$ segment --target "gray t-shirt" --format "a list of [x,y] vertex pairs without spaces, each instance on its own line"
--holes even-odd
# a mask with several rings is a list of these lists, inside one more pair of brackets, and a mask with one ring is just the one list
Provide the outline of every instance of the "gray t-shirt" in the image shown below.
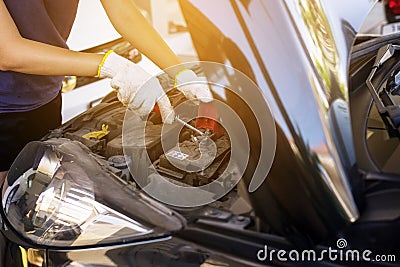
[[[20,33],[24,38],[60,47],[67,48],[66,42],[72,27],[75,18],[79,0],[3,0],[16,25]],[[17,112],[32,110],[46,104],[55,98],[61,89],[63,76],[51,76],[31,75],[7,71],[0,71],[0,113]]]

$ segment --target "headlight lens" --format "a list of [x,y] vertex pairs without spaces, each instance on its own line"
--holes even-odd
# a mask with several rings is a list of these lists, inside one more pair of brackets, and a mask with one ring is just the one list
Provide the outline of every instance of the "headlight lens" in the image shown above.
[[[27,145],[17,158],[10,170],[8,177],[9,186],[6,190],[3,199],[3,209],[11,226],[25,238],[38,244],[59,247],[117,243],[131,239],[160,234],[160,229],[154,224],[150,223],[137,212],[138,216],[131,216],[136,208],[143,208],[147,205],[133,193],[125,194],[115,191],[115,197],[108,191],[113,189],[123,191],[122,187],[102,168],[94,156],[79,143],[63,139],[57,139],[44,142],[33,142]],[[127,201],[135,201],[131,211],[120,204]],[[157,212],[162,218],[166,213]],[[176,230],[181,227],[176,223]],[[154,207],[147,206],[152,209],[154,214]]]

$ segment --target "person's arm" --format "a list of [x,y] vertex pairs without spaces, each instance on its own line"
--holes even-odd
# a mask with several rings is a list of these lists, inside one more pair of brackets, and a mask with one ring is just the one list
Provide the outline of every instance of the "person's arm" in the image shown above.
[[101,0],[103,6],[110,20],[117,31],[140,51],[162,69],[164,69],[181,63],[175,54],[158,33],[142,14],[137,7],[133,0]]
[[[110,20],[115,28],[120,34],[149,58],[157,65],[168,73],[171,77],[175,77],[177,88],[189,99],[199,99],[204,102],[211,101],[213,97],[207,84],[204,83],[202,78],[200,78],[191,70],[185,68],[175,54],[139,10],[133,0],[100,0]],[[170,67],[181,64],[182,68],[170,68]]]
[[0,0],[0,70],[5,71],[12,71],[30,74],[45,75],[66,75],[93,76],[97,75],[98,66],[102,59],[102,55],[76,52],[23,38],[20,34],[16,26],[5,5],[3,0]]

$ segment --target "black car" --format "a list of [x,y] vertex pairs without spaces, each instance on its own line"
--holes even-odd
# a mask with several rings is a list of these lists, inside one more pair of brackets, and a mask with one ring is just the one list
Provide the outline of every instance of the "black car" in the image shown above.
[[205,105],[189,102],[174,89],[174,80],[164,73],[158,76],[183,124],[163,125],[156,109],[146,118],[137,117],[134,112],[121,105],[113,93],[104,98],[101,103],[49,133],[43,140],[28,144],[15,161],[7,177],[8,185],[4,186],[1,212],[3,220],[3,241],[2,261],[4,266],[336,266],[398,266],[400,258],[400,164],[399,156],[400,119],[399,96],[400,89],[399,35],[357,37],[354,24],[330,10],[330,1],[311,0],[301,1],[224,0],[211,2],[200,0],[179,0],[182,10],[200,61],[185,65],[207,78],[215,98],[213,103]]

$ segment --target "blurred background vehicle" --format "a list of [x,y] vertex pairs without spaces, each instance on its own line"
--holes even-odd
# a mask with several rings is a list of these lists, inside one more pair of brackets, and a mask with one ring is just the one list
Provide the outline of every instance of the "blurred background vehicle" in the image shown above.
[[396,0],[378,0],[374,6],[359,33],[362,34],[367,34],[386,35],[395,34],[400,32],[400,1]]

